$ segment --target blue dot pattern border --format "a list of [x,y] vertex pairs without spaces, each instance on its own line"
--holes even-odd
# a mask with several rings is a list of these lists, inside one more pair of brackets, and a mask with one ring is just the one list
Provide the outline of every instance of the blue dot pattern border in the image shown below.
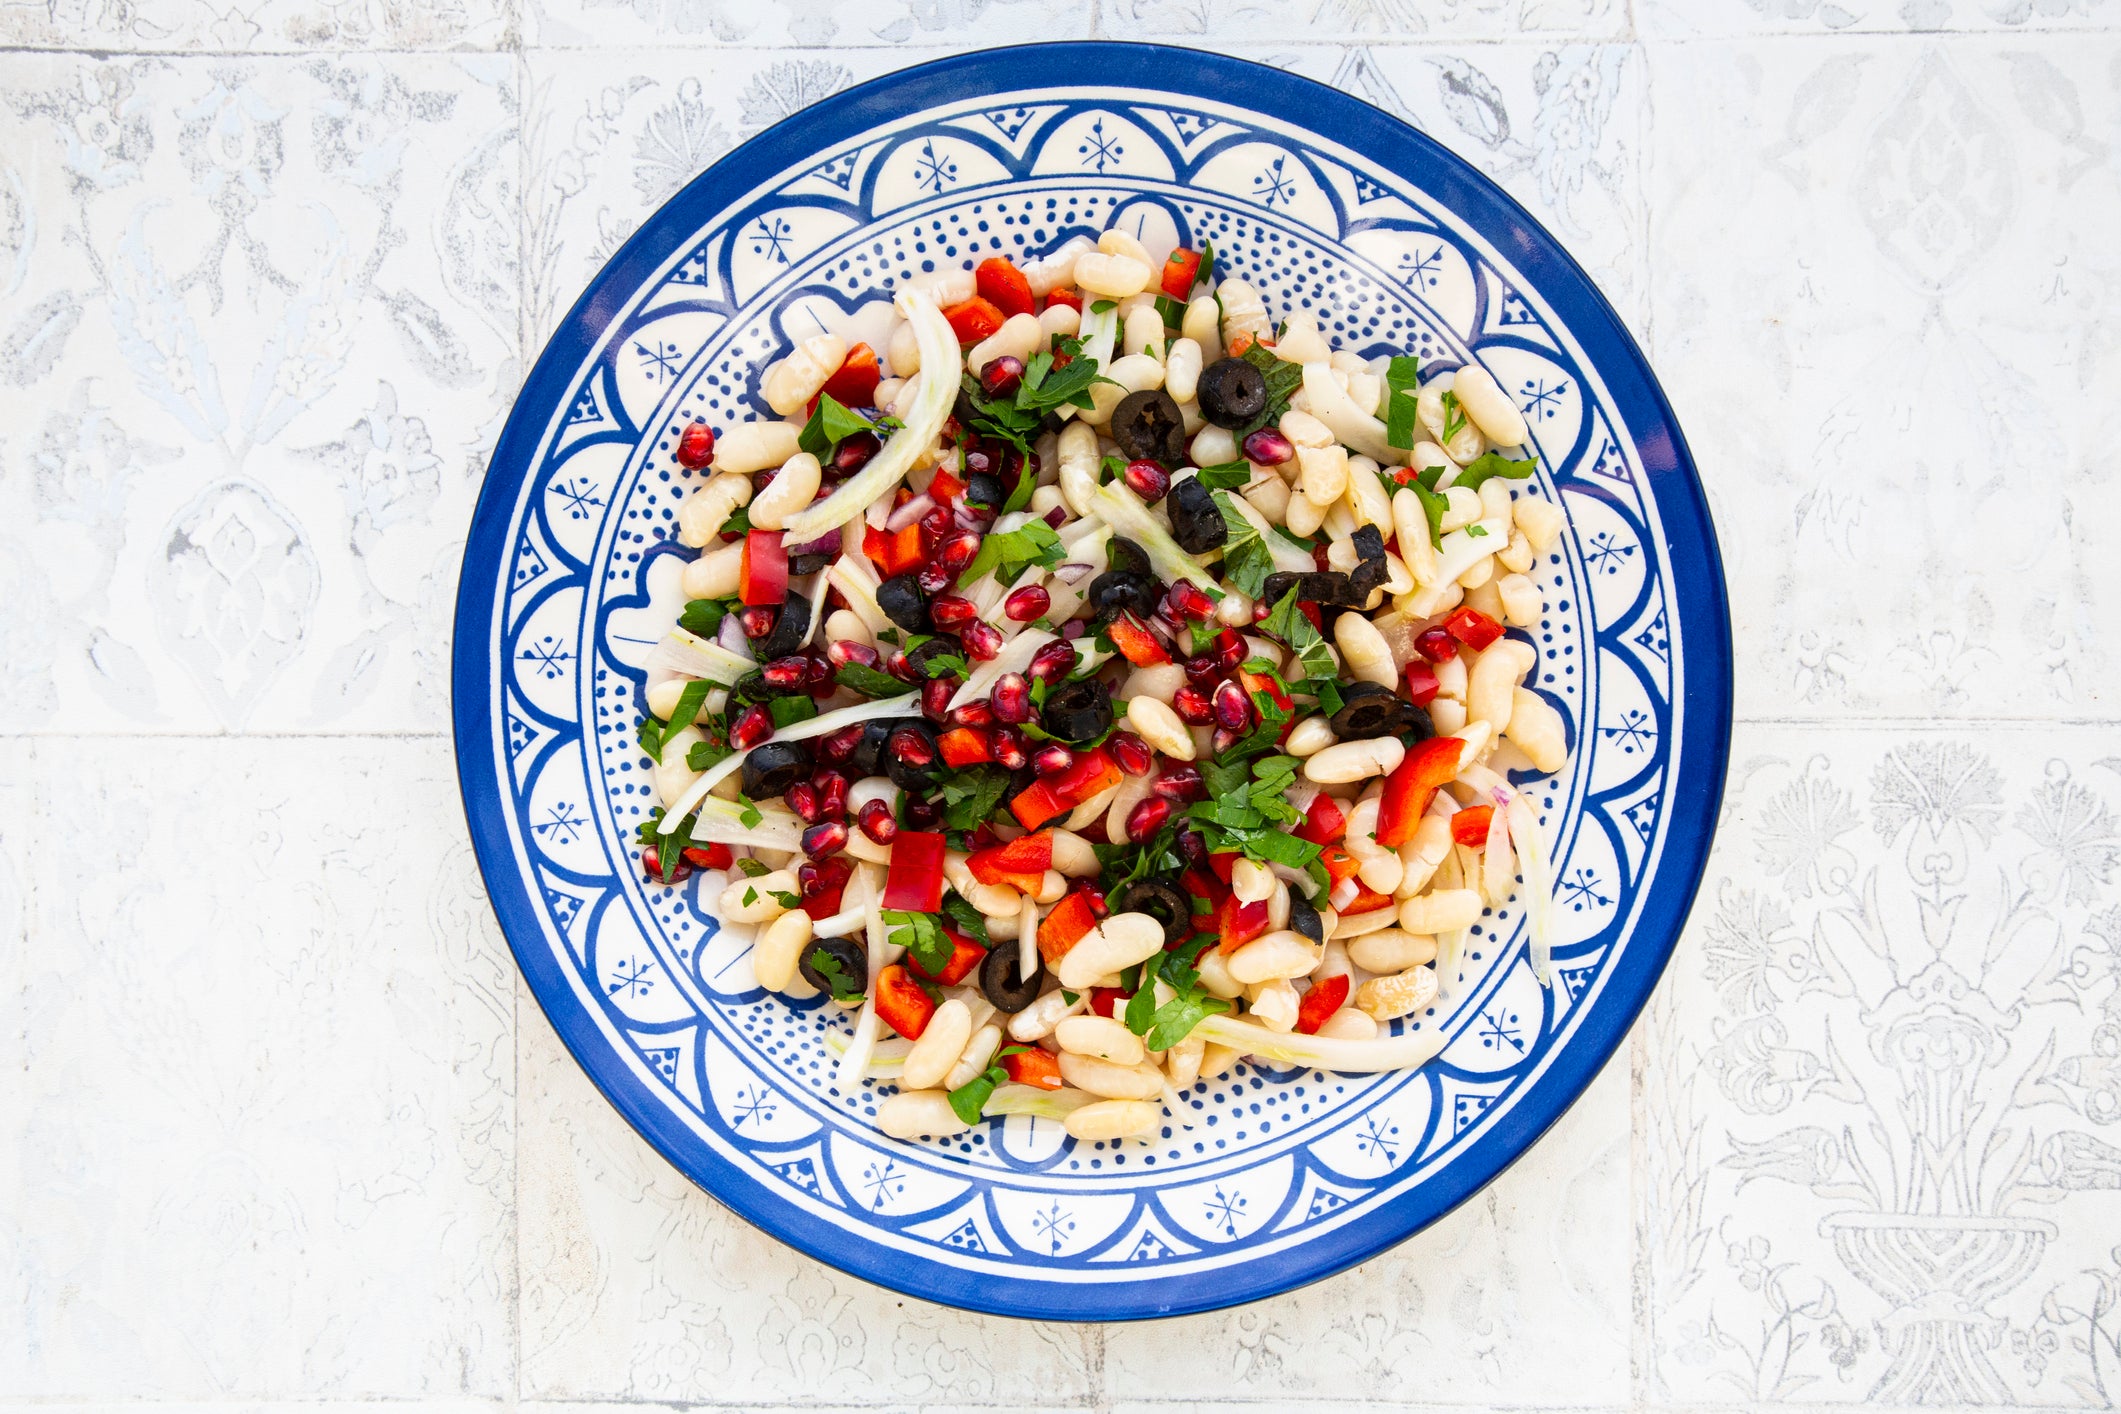
[[[533,990],[574,1055],[617,1107],[673,1164],[763,1229],[837,1267],[913,1295],[992,1313],[1121,1320],[1205,1309],[1277,1293],[1363,1260],[1432,1221],[1498,1173],[1571,1103],[1617,1046],[1664,964],[1697,885],[1719,802],[1730,728],[1729,629],[1713,535],[1678,429],[1633,345],[1582,272],[1506,196],[1416,133],[1335,91],[1235,60],[1151,46],[1071,44],[1002,51],[912,69],[836,97],[755,139],[676,196],[600,275],[539,360],[498,447],[466,550],[455,644],[456,735],[467,814],[497,914]],[[766,416],[757,376],[790,343],[829,325],[878,333],[893,283],[995,254],[1030,255],[1110,224],[1216,249],[1223,269],[1255,282],[1276,314],[1309,309],[1339,347],[1420,354],[1426,368],[1480,360],[1523,407],[1540,451],[1540,491],[1568,509],[1570,532],[1535,569],[1547,601],[1533,683],[1570,724],[1571,766],[1537,789],[1558,883],[1554,987],[1534,980],[1518,903],[1485,916],[1439,1009],[1409,1021],[1450,1036],[1439,1061],[1413,1074],[1345,1076],[1244,1066],[1187,1094],[1187,1114],[1154,1143],[1076,1144],[1050,1122],[1011,1116],[949,1141],[893,1142],[873,1129],[878,1083],[841,1093],[822,1036],[838,1013],[763,993],[697,887],[647,888],[634,861],[633,827],[653,802],[635,736],[646,655],[680,606],[674,512],[691,486],[670,452],[685,423]]]

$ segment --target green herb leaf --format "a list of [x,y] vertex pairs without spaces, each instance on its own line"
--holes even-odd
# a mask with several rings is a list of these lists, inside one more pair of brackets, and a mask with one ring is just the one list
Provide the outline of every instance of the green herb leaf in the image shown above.
[[1329,677],[1306,677],[1292,689],[1297,693],[1311,696],[1316,699],[1320,712],[1329,716],[1337,714],[1345,704],[1337,680]]
[[716,635],[724,618],[738,606],[734,595],[722,598],[690,600],[678,619],[679,627],[700,637],[711,639]]
[[1182,328],[1186,304],[1167,295],[1159,294],[1155,299],[1154,304],[1167,330],[1176,330]]
[[949,1092],[949,1104],[960,1120],[969,1125],[976,1125],[982,1117],[984,1106],[996,1088],[1006,1080],[1007,1072],[1003,1066],[996,1063],[963,1085]]
[[1454,392],[1446,391],[1442,394],[1441,403],[1445,417],[1442,439],[1445,443],[1450,442],[1467,424],[1467,420],[1459,404]]
[[947,830],[969,834],[992,815],[1010,785],[1010,772],[991,764],[981,764],[955,772],[939,787],[939,796],[944,808],[944,823]]
[[1263,591],[1266,579],[1275,569],[1273,556],[1253,523],[1231,503],[1231,491],[1218,490],[1211,493],[1222,515],[1227,532],[1223,553],[1223,580],[1250,597],[1258,597]]
[[677,733],[693,723],[713,684],[703,680],[696,680],[686,684],[668,722],[662,726],[652,743],[648,739],[646,722],[637,738],[653,760],[660,764],[664,747]]
[[1464,527],[1468,538],[1486,538],[1489,533],[1485,527],[1476,522]]
[[1411,356],[1395,356],[1389,360],[1385,380],[1384,406],[1381,415],[1386,425],[1386,442],[1394,448],[1411,449],[1418,435],[1417,412],[1418,378],[1418,359]]
[[933,915],[890,910],[882,912],[882,919],[889,929],[887,936],[889,943],[904,947],[923,972],[932,977],[942,973],[954,951],[954,945],[944,932],[940,923]]
[[859,984],[849,976],[836,958],[824,948],[813,948],[808,957],[811,968],[828,983],[828,990],[835,1001],[851,1005],[859,1004],[866,999],[866,978]]
[[736,866],[742,874],[749,878],[763,877],[770,872],[766,865],[760,860],[749,856],[736,860]]
[[1015,513],[1026,508],[1036,488],[1037,482],[1037,465],[1035,456],[1026,454],[1020,460],[1020,469],[1017,479],[1001,509],[1001,514]]
[[1157,1009],[1153,1023],[1144,1039],[1145,1047],[1154,1050],[1167,1050],[1185,1040],[1196,1026],[1209,1015],[1229,1012],[1232,1003],[1195,991],[1187,991]]
[[739,506],[733,511],[720,528],[719,534],[732,537],[746,535],[752,528],[747,506]]
[[1050,567],[1061,562],[1064,550],[1057,533],[1044,520],[1033,520],[1014,530],[998,535],[990,534],[982,542],[978,552],[959,578],[960,585],[971,585],[991,570],[995,572],[998,584],[1009,585],[1030,566]]
[[1215,272],[1216,257],[1212,241],[1203,241],[1201,262],[1196,272],[1194,283],[1195,288],[1211,283]]
[[1116,309],[1117,305],[1115,301],[1108,299],[1098,299],[1091,304],[1089,312],[1093,314],[1102,314]]
[[1466,465],[1454,479],[1453,485],[1476,489],[1484,482],[1492,477],[1516,480],[1528,479],[1536,468],[1536,458],[1517,460],[1508,459],[1495,452],[1488,452]]
[[836,668],[835,675],[837,683],[873,700],[887,699],[913,692],[915,686],[904,682],[879,669],[860,664],[852,663]]
[[777,729],[818,716],[815,702],[806,694],[796,694],[789,696],[771,698],[767,703],[769,713]]
[[1212,490],[1239,490],[1250,482],[1252,474],[1250,463],[1243,459],[1198,469],[1198,477],[1202,484]]
[[687,767],[695,771],[702,771],[733,754],[733,748],[724,742],[712,741],[703,741],[693,745],[687,753]]
[[879,431],[877,425],[842,405],[828,394],[820,394],[817,407],[799,435],[799,449],[823,459],[844,439],[862,432]]
[[1306,676],[1336,676],[1337,668],[1322,636],[1297,606],[1297,589],[1291,588],[1259,627],[1266,634],[1283,642],[1297,654]]
[[1140,984],[1126,1007],[1123,1020],[1128,1029],[1136,1035],[1143,1035],[1151,1029],[1157,1009],[1154,985],[1145,981]]
[[1302,369],[1300,365],[1280,359],[1256,341],[1239,356],[1260,370],[1266,385],[1266,404],[1260,414],[1231,433],[1240,446],[1247,435],[1263,427],[1277,426],[1291,399],[1302,383]]
[[747,829],[756,828],[763,820],[763,816],[756,804],[740,796],[738,798],[743,801],[743,807],[739,817],[740,823]]
[[951,918],[960,931],[985,947],[993,946],[984,917],[969,901],[952,891],[947,893],[943,901],[943,912]]
[[794,911],[802,906],[802,900],[799,893],[781,890],[771,890],[768,894],[786,910]]

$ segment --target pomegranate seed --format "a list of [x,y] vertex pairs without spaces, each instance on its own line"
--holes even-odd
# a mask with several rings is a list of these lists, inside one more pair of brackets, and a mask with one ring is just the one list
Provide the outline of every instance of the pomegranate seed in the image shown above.
[[1246,460],[1259,465],[1278,466],[1286,463],[1296,457],[1295,449],[1289,438],[1275,429],[1263,427],[1245,437],[1242,448]]
[[1177,803],[1188,803],[1206,798],[1206,790],[1201,772],[1194,765],[1178,764],[1168,768],[1152,787],[1156,795]]
[[1040,648],[1029,663],[1028,673],[1033,680],[1056,684],[1074,671],[1078,658],[1075,648],[1067,641],[1057,641]]
[[1125,484],[1146,502],[1153,503],[1162,499],[1170,490],[1171,476],[1165,468],[1153,460],[1136,460],[1127,464],[1123,473]]
[[994,719],[990,703],[984,699],[979,699],[950,710],[947,717],[947,724],[954,728],[983,728],[992,724]]
[[1030,763],[1038,775],[1052,775],[1069,769],[1074,763],[1074,753],[1065,746],[1058,743],[1047,743],[1031,754]]
[[989,361],[980,371],[980,383],[982,391],[989,399],[1013,395],[1021,384],[1024,368],[1020,360],[1012,356],[1003,355]]
[[761,669],[762,678],[767,685],[778,689],[791,690],[805,686],[809,678],[810,660],[798,654],[772,661]]
[[804,831],[800,841],[803,853],[813,859],[819,859],[837,853],[845,848],[849,838],[849,832],[845,822],[834,820],[813,825]]
[[873,669],[881,665],[881,656],[875,648],[858,640],[835,640],[827,649],[827,656],[832,665],[839,667],[857,665]]
[[1153,763],[1153,754],[1147,743],[1134,733],[1120,730],[1112,734],[1106,743],[1106,748],[1122,771],[1129,775],[1138,777],[1147,774]]
[[1109,916],[1110,907],[1104,892],[1093,887],[1082,890],[1096,917],[1102,919]]
[[1128,840],[1135,844],[1146,844],[1164,825],[1172,813],[1172,802],[1161,797],[1152,796],[1137,803],[1126,818],[1125,829]]
[[1043,586],[1029,585],[1013,591],[1006,599],[1004,605],[1005,615],[1014,622],[1029,623],[1043,616],[1050,608],[1051,596]]
[[740,623],[747,638],[753,640],[762,639],[771,633],[777,622],[779,612],[777,607],[769,605],[748,606],[740,612]]
[[1230,749],[1241,737],[1241,733],[1219,726],[1214,731],[1211,743],[1214,752],[1220,754]]
[[933,561],[921,568],[917,573],[916,582],[923,592],[933,595],[939,595],[951,585],[955,577],[955,572],[950,570],[939,561]]
[[1419,661],[1409,661],[1404,670],[1409,695],[1417,706],[1427,707],[1440,692],[1440,682],[1427,663]]
[[1031,719],[1032,707],[1028,680],[1022,673],[1004,673],[995,683],[990,698],[995,721],[1018,725]]
[[1000,631],[991,624],[975,621],[964,626],[960,634],[968,656],[973,660],[983,662],[993,660],[1001,650],[1003,643]]
[[864,835],[875,844],[888,846],[894,841],[899,826],[889,803],[882,799],[871,799],[863,804],[858,814],[858,824]]
[[1211,653],[1203,653],[1184,660],[1182,666],[1188,683],[1204,692],[1211,690],[1225,675],[1217,658]]
[[965,530],[946,537],[938,546],[936,552],[936,561],[953,576],[968,566],[978,553],[982,537],[973,531]]
[[1192,865],[1206,865],[1208,852],[1203,834],[1190,826],[1183,826],[1178,830],[1175,843],[1181,855]]
[[675,457],[679,465],[694,470],[706,468],[712,462],[716,439],[713,429],[704,421],[694,421],[680,434],[675,450]]
[[1234,681],[1226,681],[1217,688],[1213,698],[1213,715],[1218,725],[1234,732],[1241,731],[1251,725],[1253,718],[1253,706],[1243,688]]
[[862,432],[849,437],[841,442],[833,457],[833,469],[844,475],[857,471],[873,457],[881,446],[880,440],[874,433]]
[[999,843],[999,839],[994,830],[991,822],[983,821],[966,837],[969,847],[968,852],[983,849]]
[[744,709],[729,729],[730,746],[739,751],[747,751],[765,740],[771,735],[773,728],[772,716],[763,705],[754,703]]
[[932,722],[943,723],[947,718],[950,702],[959,684],[955,678],[947,676],[928,680],[921,685],[921,714]]
[[902,727],[893,731],[886,743],[886,750],[894,757],[917,770],[934,764],[937,758],[936,746],[926,732],[910,727]]
[[967,478],[973,475],[985,474],[993,470],[992,459],[985,450],[976,445],[968,445],[963,452],[962,470]]
[[945,506],[938,505],[923,515],[919,523],[923,535],[929,544],[939,543],[942,537],[950,532],[955,526],[955,519],[951,510]]
[[784,795],[785,803],[807,824],[816,824],[824,818],[817,788],[807,781],[797,781],[788,787]]
[[834,665],[823,655],[807,656],[806,686],[812,695],[821,697],[830,695],[835,686]]
[[807,861],[798,867],[796,873],[801,897],[806,900],[818,899],[843,889],[852,876],[852,863],[844,858],[835,857],[821,860]]
[[908,799],[902,809],[905,825],[916,830],[929,830],[942,823],[943,809],[939,803],[920,799]]
[[863,727],[858,724],[835,731],[821,739],[818,746],[818,758],[827,765],[838,765],[849,761],[860,743]]
[[954,593],[939,594],[931,603],[929,610],[931,622],[937,630],[954,630],[973,621],[977,616],[977,606],[967,597]]
[[1182,721],[1190,725],[1207,725],[1214,720],[1213,706],[1205,692],[1191,685],[1181,688],[1174,694],[1171,706]]
[[917,668],[903,651],[895,649],[885,659],[885,670],[892,676],[903,682],[914,683],[921,681],[921,676]]
[[1214,611],[1215,605],[1198,585],[1189,580],[1181,579],[1173,584],[1165,599],[1168,616],[1180,620],[1206,620]]
[[1416,650],[1432,663],[1441,663],[1457,657],[1457,644],[1451,635],[1443,628],[1431,628],[1418,635],[1415,641]]
[[1236,671],[1245,660],[1248,651],[1244,639],[1232,629],[1224,629],[1217,637],[1213,646],[1214,655],[1222,672],[1227,674]]
[[1260,622],[1271,616],[1273,606],[1263,601],[1255,602],[1253,616],[1255,624]]
[[813,774],[811,782],[818,792],[822,818],[843,818],[846,813],[849,784],[845,775],[837,771],[821,770]]
[[1004,768],[1013,771],[1021,769],[1029,763],[1024,734],[1014,726],[1000,725],[990,729],[990,748],[995,762]]
[[[657,850],[653,847],[642,850],[640,861],[645,877],[654,882],[665,882],[660,869]],[[676,870],[667,882],[672,883],[680,882],[689,876],[692,870],[690,865],[681,854]]]

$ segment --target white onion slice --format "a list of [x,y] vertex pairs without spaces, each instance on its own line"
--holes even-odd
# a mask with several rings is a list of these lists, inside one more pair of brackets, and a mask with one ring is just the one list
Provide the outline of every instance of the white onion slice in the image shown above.
[[[829,734],[844,727],[891,716],[914,717],[918,715],[918,703],[904,695],[870,702],[824,714],[778,729],[769,741],[793,741]],[[657,833],[671,833],[681,819],[704,802],[715,786],[739,769],[748,752],[736,752],[704,771],[666,812]]]

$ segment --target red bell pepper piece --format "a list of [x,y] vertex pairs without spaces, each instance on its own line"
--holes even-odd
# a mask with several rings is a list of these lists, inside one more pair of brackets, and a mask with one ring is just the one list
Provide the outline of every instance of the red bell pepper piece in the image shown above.
[[1470,606],[1461,606],[1445,618],[1441,626],[1460,641],[1477,650],[1483,650],[1504,634],[1503,625],[1488,615]]
[[978,264],[975,274],[977,294],[997,308],[1004,316],[1034,313],[1036,304],[1027,276],[1005,257],[992,257]]
[[1237,674],[1238,679],[1248,696],[1256,692],[1264,692],[1282,711],[1291,711],[1294,703],[1274,676],[1251,673],[1240,668]]
[[787,597],[788,562],[781,531],[753,530],[747,533],[740,559],[740,599],[745,606],[777,605],[785,602]]
[[946,469],[939,469],[929,485],[928,494],[938,502],[952,505],[965,489],[965,484]]
[[1381,847],[1395,849],[1411,840],[1436,789],[1457,777],[1464,741],[1454,736],[1440,736],[1419,744],[1408,751],[1400,766],[1387,777],[1379,807],[1376,837]]
[[876,351],[864,342],[857,342],[848,352],[840,367],[824,383],[821,392],[849,408],[873,407],[876,390],[881,380],[879,360]]
[[1451,832],[1454,843],[1472,848],[1481,848],[1485,845],[1494,811],[1491,805],[1479,805],[1458,811],[1451,819]]
[[938,745],[945,764],[953,768],[963,767],[986,762],[992,759],[991,744],[986,733],[976,728],[961,727],[944,732],[939,739]]
[[1010,1082],[1050,1090],[1065,1088],[1055,1054],[1036,1047],[1030,1047],[1002,1057],[1001,1063]]
[[1089,1014],[1123,1020],[1123,1014],[1133,994],[1120,987],[1093,987],[1086,1010]]
[[1233,875],[1234,864],[1244,856],[1237,851],[1211,853],[1208,858],[1209,867],[1217,880],[1226,886],[1230,884]]
[[1116,784],[1124,775],[1101,747],[1080,753],[1066,771],[1035,781],[1011,801],[1011,810],[1026,830],[1035,830],[1053,817],[1080,804]]
[[936,913],[940,908],[944,882],[945,836],[939,832],[911,831],[901,828],[891,847],[891,860],[882,902],[884,909],[918,913]]
[[966,864],[977,880],[987,885],[1006,884],[1025,892],[1036,892],[1042,883],[1045,871],[1052,867],[1053,837],[1050,831],[1040,831],[994,847],[978,851],[969,856]]
[[1359,862],[1347,851],[1335,845],[1328,845],[1321,851],[1321,862],[1327,871],[1332,884],[1337,884],[1354,876],[1359,870]]
[[706,869],[729,869],[734,863],[733,851],[727,844],[711,843],[704,846],[689,847],[682,851],[682,859],[696,867]]
[[1321,615],[1316,603],[1305,601],[1299,601],[1297,606],[1299,611],[1305,616],[1315,630],[1323,634],[1324,628]]
[[905,956],[905,963],[918,977],[942,985],[956,985],[978,968],[986,956],[987,948],[945,926],[942,931],[952,944],[953,951],[939,975],[929,975],[909,951]]
[[1343,917],[1373,912],[1390,907],[1394,901],[1392,897],[1370,889],[1358,881],[1357,893],[1343,906],[1336,906]]
[[992,302],[975,294],[972,298],[950,306],[942,311],[961,344],[979,343],[997,331],[1005,320],[1005,314]]
[[1072,289],[1063,287],[1050,291],[1045,298],[1046,308],[1058,306],[1072,308],[1079,312],[1085,307],[1079,293]]
[[1202,260],[1202,253],[1180,246],[1172,252],[1162,270],[1160,285],[1164,294],[1175,300],[1183,302],[1188,300]]
[[1434,671],[1426,661],[1416,657],[1409,660],[1405,667],[1404,672],[1410,696],[1416,705],[1426,707],[1440,692],[1440,683]]
[[1172,661],[1169,653],[1131,612],[1122,610],[1107,626],[1106,633],[1114,645],[1131,664],[1137,667],[1146,667],[1167,664]]
[[1313,985],[1300,1001],[1295,1030],[1304,1034],[1316,1034],[1320,1026],[1345,1003],[1349,990],[1349,978],[1347,974],[1337,974]]
[[1268,924],[1268,904],[1265,899],[1254,903],[1240,903],[1234,894],[1224,900],[1218,911],[1217,926],[1219,937],[1219,951],[1227,955],[1265,932]]
[[900,1035],[914,1041],[921,1036],[936,1010],[936,1003],[903,964],[892,964],[882,969],[878,977],[875,1000],[878,1015]]
[[1079,891],[1070,891],[1039,925],[1037,940],[1039,951],[1048,964],[1055,964],[1084,936],[1096,926],[1097,919],[1087,895]]
[[1321,791],[1307,808],[1305,821],[1293,830],[1296,837],[1323,846],[1341,839],[1346,833],[1347,819],[1337,800]]
[[919,526],[917,522],[897,532],[888,532],[865,526],[862,547],[864,555],[877,565],[885,577],[919,568],[923,560]]

